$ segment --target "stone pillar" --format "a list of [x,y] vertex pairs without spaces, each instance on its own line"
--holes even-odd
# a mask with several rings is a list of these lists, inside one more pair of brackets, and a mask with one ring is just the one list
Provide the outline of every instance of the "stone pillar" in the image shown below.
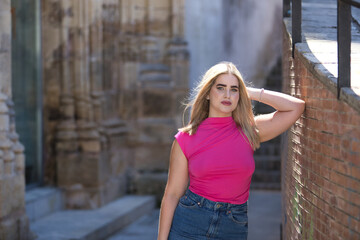
[[[90,78],[90,71],[97,65],[91,64],[91,51],[90,39],[93,38],[90,34],[93,25],[101,13],[100,4],[93,1],[74,0],[72,1],[62,1],[61,10],[63,14],[61,27],[62,37],[62,48],[63,54],[62,65],[64,79],[62,79],[63,85],[62,92],[60,98],[68,100],[63,102],[64,111],[58,126],[57,139],[57,173],[58,185],[65,190],[66,198],[66,206],[69,208],[96,208],[105,204],[115,198],[110,199],[105,196],[105,187],[107,172],[110,167],[102,167],[108,165],[108,160],[102,146],[99,130],[94,118],[92,93],[91,86],[98,90],[95,99],[99,101],[100,93],[99,83]],[[99,122],[101,117],[97,108],[97,115]],[[99,77],[96,81],[102,81]],[[100,60],[95,58],[95,62]],[[91,84],[95,81],[95,85]]]
[[[45,100],[44,116],[46,141],[46,157],[45,162],[48,170],[45,175],[49,179],[48,183],[55,183],[64,190],[67,208],[97,208],[117,198],[126,192],[126,162],[128,151],[122,151],[124,139],[126,134],[126,124],[119,118],[118,105],[119,100],[118,93],[120,65],[119,60],[121,54],[116,45],[118,40],[119,10],[119,0],[49,0],[42,3],[43,48]],[[114,35],[108,37],[104,32],[109,25]],[[56,168],[56,174],[52,173]]]
[[11,20],[10,1],[0,0],[0,81],[0,239],[8,240],[17,239],[28,239],[29,235],[29,226],[28,219],[25,213],[25,199],[24,201],[25,190],[24,169],[25,161],[23,152],[24,148],[20,142],[16,131],[13,107],[13,103],[11,98]]
[[91,23],[89,27],[89,40],[90,51],[89,49],[90,85],[91,92],[90,94],[92,99],[93,119],[95,122],[100,123],[103,117],[102,104],[103,99],[104,95],[102,89],[103,80],[102,61],[103,61],[102,54],[102,30],[102,1],[94,0],[89,1],[90,6],[91,6],[89,10]]
[[43,87],[44,91],[43,98],[44,109],[43,114],[44,148],[44,182],[47,184],[56,184],[56,160],[55,156],[56,152],[55,136],[58,122],[62,115],[66,113],[67,116],[73,116],[73,106],[66,103],[74,101],[68,97],[68,101],[61,92],[61,89],[66,86],[62,83],[62,67],[63,51],[61,39],[61,17],[60,0],[50,0],[42,2],[41,16],[42,22],[42,45]]
[[175,120],[177,126],[182,126],[183,122],[187,122],[187,116],[183,116],[183,112],[184,106],[181,104],[188,95],[189,87],[189,61],[190,55],[188,49],[188,45],[185,39],[184,34],[184,12],[185,4],[184,0],[172,0],[172,27],[171,38],[167,46],[167,51],[166,58],[171,67],[171,78],[173,82],[173,85],[176,90],[175,95],[176,103],[177,103],[175,111]]
[[171,13],[172,11],[171,17],[172,15],[171,23],[172,23],[171,27],[172,37],[178,39],[184,39],[184,27],[185,21],[184,17],[185,4],[184,0],[172,0],[171,3]]
[[122,33],[122,27],[121,23],[122,11],[123,6],[122,1],[116,0],[103,0],[102,9],[102,80],[103,84],[102,90],[104,95],[102,107],[104,111],[103,118],[101,124],[104,130],[104,137],[106,140],[107,168],[108,172],[103,175],[107,178],[106,187],[106,193],[111,197],[121,196],[127,192],[128,184],[128,166],[131,159],[131,152],[128,145],[128,135],[129,133],[128,122],[124,120],[120,107],[124,100],[122,91],[121,90],[124,84],[123,80],[121,76],[123,72],[123,50],[121,46],[124,39]]
[[184,4],[167,0],[65,0],[50,0],[43,3],[43,36],[45,101],[46,149],[48,149],[46,163],[56,163],[56,177],[49,176],[65,191],[68,208],[94,208],[102,205],[129,191],[129,179],[134,180],[130,191],[140,193],[162,193],[167,174],[169,152],[176,128],[180,126],[181,110],[178,103],[185,95],[187,88],[187,61],[188,56],[181,26],[182,16],[175,16],[172,21],[172,14],[184,14],[178,8]]
[[[131,191],[140,194],[156,194],[159,201],[163,193],[167,177],[170,150],[177,128],[181,126],[182,109],[180,109],[179,104],[184,98],[188,89],[188,81],[187,70],[188,58],[187,45],[183,38],[184,34],[181,22],[183,18],[183,1],[178,2],[170,0],[138,1],[135,3],[124,0],[127,6],[122,9],[123,13],[122,23],[127,32],[123,32],[127,39],[131,39],[130,45],[132,50],[138,46],[137,51],[132,51],[132,55],[126,54],[123,63],[123,80],[126,84],[123,90],[127,100],[131,98],[127,105],[123,105],[122,109],[129,108],[133,109],[133,114],[126,112],[133,127],[131,142],[134,149],[134,158],[132,162],[132,180]],[[136,19],[128,13],[138,12]]]

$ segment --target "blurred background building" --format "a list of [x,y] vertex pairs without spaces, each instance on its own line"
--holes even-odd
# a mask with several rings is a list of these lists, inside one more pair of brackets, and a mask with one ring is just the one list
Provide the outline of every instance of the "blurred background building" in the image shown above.
[[[239,68],[249,85],[281,90],[281,36],[282,0],[265,1],[237,0],[220,1],[192,0],[38,0],[31,1],[13,0],[0,0],[0,239],[26,239],[30,237],[29,224],[43,215],[31,211],[29,204],[32,198],[26,196],[31,192],[51,189],[53,205],[44,215],[64,209],[96,209],[129,194],[153,194],[160,201],[167,178],[168,159],[174,134],[183,123],[183,102],[202,75],[209,67],[220,61],[233,61]],[[257,171],[254,176],[253,188],[280,190],[280,163],[279,138],[265,144],[256,155]],[[266,107],[258,105],[254,110],[259,113],[270,111]]]

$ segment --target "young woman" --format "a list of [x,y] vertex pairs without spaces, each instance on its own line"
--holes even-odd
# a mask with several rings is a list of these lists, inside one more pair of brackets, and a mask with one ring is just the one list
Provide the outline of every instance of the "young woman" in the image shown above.
[[[285,94],[262,89],[247,88],[240,73],[232,63],[226,62],[221,62],[208,70],[196,89],[194,97],[187,107],[191,107],[190,123],[176,133],[170,156],[169,176],[161,206],[159,225],[158,240],[200,239],[247,239],[248,226],[247,217],[247,204],[251,179],[255,166],[253,156],[254,150],[258,148],[262,142],[272,139],[288,129],[301,116],[305,105],[303,101]],[[260,101],[275,108],[275,112],[254,117],[250,100]]]

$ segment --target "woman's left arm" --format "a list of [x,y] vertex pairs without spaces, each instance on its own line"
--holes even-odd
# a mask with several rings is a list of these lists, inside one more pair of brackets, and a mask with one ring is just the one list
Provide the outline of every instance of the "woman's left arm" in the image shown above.
[[251,100],[256,100],[271,106],[277,110],[272,113],[255,116],[255,123],[259,131],[260,141],[262,142],[267,141],[279,135],[285,131],[293,125],[303,112],[305,107],[305,103],[303,100],[278,92],[267,90],[252,88],[247,87],[247,90],[249,94]]

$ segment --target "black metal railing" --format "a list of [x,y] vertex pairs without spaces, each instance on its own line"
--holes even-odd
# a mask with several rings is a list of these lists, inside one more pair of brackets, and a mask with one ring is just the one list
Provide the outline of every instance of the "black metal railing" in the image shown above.
[[338,97],[339,99],[341,88],[344,87],[351,87],[351,56],[350,58],[351,52],[351,6],[355,7],[360,8],[360,3],[350,0],[338,0],[337,5],[337,38],[338,42],[337,46],[338,50],[338,84],[337,82],[338,90]]
[[[352,0],[337,0],[337,39],[338,61],[338,78],[337,87],[338,99],[340,95],[341,88],[351,86],[351,20],[351,6],[355,7],[360,8],[360,3]],[[283,0],[283,16],[286,17],[290,16],[289,12],[290,10],[290,1],[291,3],[292,33],[293,57],[295,44],[301,42],[301,6],[301,0]]]

